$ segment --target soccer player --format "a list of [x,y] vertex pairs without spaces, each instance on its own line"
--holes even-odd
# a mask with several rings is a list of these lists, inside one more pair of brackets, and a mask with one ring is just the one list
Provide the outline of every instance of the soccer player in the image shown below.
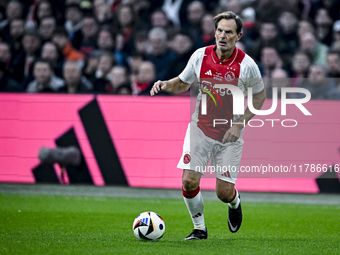
[[[237,86],[243,92],[243,96],[247,95],[248,88],[252,88],[253,105],[255,109],[260,109],[265,99],[265,91],[260,72],[255,62],[246,54],[234,45],[242,38],[242,20],[234,13],[230,11],[221,13],[214,17],[216,45],[204,47],[195,51],[189,60],[186,67],[179,76],[169,80],[155,82],[150,92],[151,96],[163,91],[175,94],[187,91],[196,78],[200,87],[195,111],[186,133],[183,149],[183,154],[177,167],[183,169],[182,188],[184,200],[191,216],[195,228],[185,240],[198,239],[207,239],[207,229],[205,225],[203,210],[203,199],[200,189],[200,178],[204,174],[203,170],[211,160],[211,166],[216,169],[224,167],[223,171],[216,171],[216,192],[219,199],[223,202],[229,204],[228,222],[229,230],[234,233],[238,231],[242,222],[242,213],[240,197],[235,185],[241,157],[243,142],[242,138],[244,126],[255,115],[247,108],[242,116],[233,114],[233,101],[237,100],[236,96],[232,95],[231,89],[221,88],[222,84]],[[214,125],[216,119],[225,120],[222,125]],[[214,93],[218,96],[217,102],[211,97]],[[227,167],[238,170],[234,171],[225,171]],[[207,105],[205,111],[201,104]]]

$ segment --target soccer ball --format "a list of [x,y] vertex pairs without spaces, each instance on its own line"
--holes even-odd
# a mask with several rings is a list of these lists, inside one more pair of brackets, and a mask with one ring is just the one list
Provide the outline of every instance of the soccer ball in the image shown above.
[[157,213],[153,212],[144,212],[142,213],[136,217],[133,223],[133,231],[135,236],[138,240],[147,241],[157,241],[161,239],[164,234],[165,230],[165,226],[164,221]]

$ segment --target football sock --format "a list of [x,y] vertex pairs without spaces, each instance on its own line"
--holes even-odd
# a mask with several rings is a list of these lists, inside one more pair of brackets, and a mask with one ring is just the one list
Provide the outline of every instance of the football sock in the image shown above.
[[229,202],[229,207],[232,209],[237,209],[240,203],[239,194],[236,188],[234,189],[235,193],[235,194],[231,202]]
[[192,219],[194,226],[195,229],[205,230],[205,225],[203,213],[204,206],[203,203],[203,197],[200,191],[200,187],[199,186],[196,190],[190,191],[185,191],[182,187],[183,197],[186,204]]

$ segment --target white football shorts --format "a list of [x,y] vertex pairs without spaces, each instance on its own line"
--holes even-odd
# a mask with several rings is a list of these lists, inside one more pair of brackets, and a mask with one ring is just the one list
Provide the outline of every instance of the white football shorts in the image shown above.
[[[183,169],[196,171],[202,173],[203,175],[207,172],[213,172],[216,174],[216,178],[235,184],[239,169],[242,152],[242,149],[244,142],[242,138],[243,130],[238,140],[234,143],[229,142],[225,144],[206,136],[197,126],[195,122],[188,123],[188,128],[185,136],[182,156],[177,166],[178,168]],[[211,158],[211,165],[207,166],[210,160]]]

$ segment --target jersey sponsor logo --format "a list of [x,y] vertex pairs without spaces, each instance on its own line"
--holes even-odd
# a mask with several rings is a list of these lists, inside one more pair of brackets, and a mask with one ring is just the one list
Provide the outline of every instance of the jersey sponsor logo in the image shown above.
[[191,159],[190,153],[189,155],[188,153],[184,155],[183,160],[184,164],[186,164],[190,163]]
[[225,74],[225,79],[229,82],[234,80],[235,78],[235,74],[231,71],[227,71]]
[[[229,89],[221,88],[216,87],[216,84],[214,84],[211,82],[204,80],[201,81],[203,82],[198,82],[200,85],[199,89],[201,89],[203,91],[207,90],[207,91],[215,93],[217,96],[218,94],[218,98],[221,102],[220,97],[223,96],[228,95],[228,96],[232,95],[231,91]],[[222,106],[222,101],[221,104]],[[216,106],[216,103],[215,104]]]
[[211,70],[208,71],[204,74],[212,76],[212,74]]
[[207,88],[200,87],[198,88],[205,92],[211,97],[215,104],[216,107],[217,105],[217,103],[214,97],[210,91],[211,91],[215,94],[216,94],[217,97],[220,102],[221,106],[222,104],[222,102],[218,92],[213,88],[213,86],[206,83],[204,84],[206,87]]
[[213,79],[220,81],[224,80],[223,79],[222,73],[217,72],[216,71],[214,75],[213,73]]

